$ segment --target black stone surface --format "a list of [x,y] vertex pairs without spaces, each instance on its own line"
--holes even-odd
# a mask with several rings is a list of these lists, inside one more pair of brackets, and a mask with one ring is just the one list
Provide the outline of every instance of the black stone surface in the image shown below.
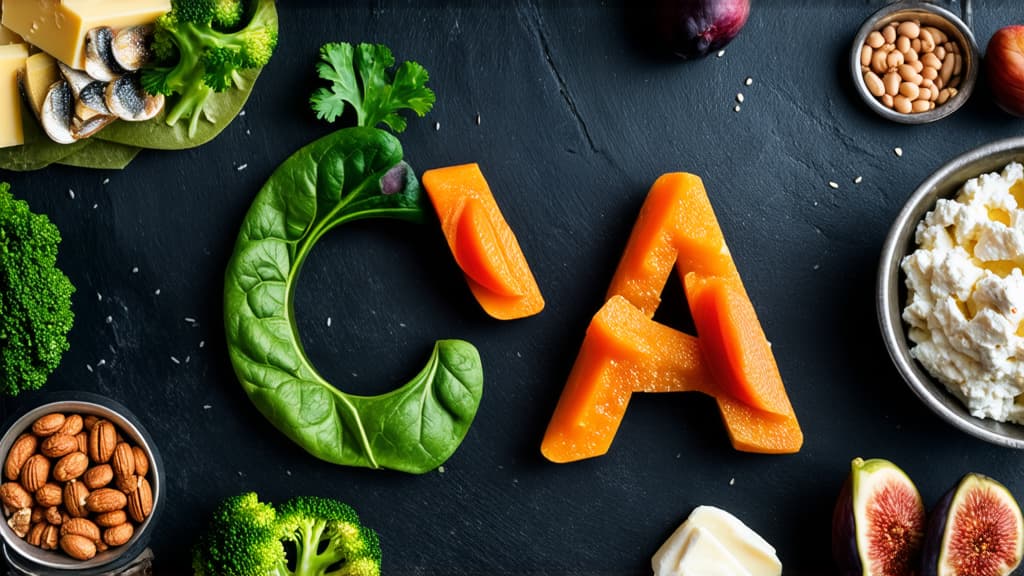
[[[916,184],[948,159],[985,142],[1022,133],[1023,123],[996,110],[983,89],[953,117],[917,128],[893,124],[874,116],[852,92],[846,60],[854,32],[880,2],[762,0],[724,56],[686,63],[655,56],[646,48],[649,26],[635,2],[282,1],[280,47],[245,111],[214,143],[185,153],[145,152],[122,173],[53,168],[33,174],[0,174],[37,210],[50,214],[65,235],[60,261],[77,287],[72,348],[47,388],[88,390],[116,398],[134,411],[157,440],[167,466],[171,501],[153,538],[159,574],[185,574],[193,536],[220,498],[251,489],[273,501],[297,494],[327,494],[350,502],[382,537],[386,575],[649,575],[649,557],[696,504],[713,504],[734,512],[776,546],[789,574],[829,574],[831,508],[853,456],[896,460],[914,479],[929,504],[969,470],[992,475],[1023,496],[1022,453],[985,444],[947,426],[917,401],[889,362],[876,326],[873,298],[877,256],[891,220]],[[418,169],[479,161],[548,299],[541,316],[513,322],[494,321],[477,308],[436,227],[372,222],[348,226],[321,241],[304,270],[296,305],[303,342],[319,370],[346,391],[376,394],[404,381],[420,367],[435,338],[461,337],[478,345],[487,375],[479,416],[461,448],[441,470],[422,476],[337,467],[315,460],[285,439],[257,413],[238,386],[227,359],[221,321],[222,274],[244,212],[265,179],[291,152],[333,129],[315,119],[305,102],[316,83],[313,67],[318,47],[327,41],[380,42],[427,67],[439,101],[426,119],[413,118],[402,138],[408,161]],[[590,318],[597,310],[646,191],[658,174],[678,169],[700,174],[770,340],[807,439],[801,453],[786,457],[733,452],[711,400],[694,395],[636,396],[608,456],[565,466],[545,462],[537,448]],[[983,48],[997,27],[1024,20],[1024,6],[1014,0],[988,0],[975,6],[975,31]],[[679,327],[688,324],[680,290],[672,281],[659,319]],[[739,92],[745,96],[740,113],[733,110]]]

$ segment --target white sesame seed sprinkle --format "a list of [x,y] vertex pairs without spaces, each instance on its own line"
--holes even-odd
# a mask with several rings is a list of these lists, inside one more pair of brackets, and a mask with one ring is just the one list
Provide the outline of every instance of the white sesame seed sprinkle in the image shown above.
[[476,125],[479,126],[481,125],[481,115],[478,113],[477,112],[475,119]]
[[244,117],[246,114],[246,109],[245,111],[244,109],[239,112],[239,116]]
[[244,171],[248,166],[247,162],[240,165],[235,169],[240,172],[240,171]]
[[92,207],[93,210],[96,210],[98,208],[98,204],[96,203],[94,203]]
[[174,356],[170,356],[170,360],[175,364],[180,365],[181,363],[179,359]]
[[91,373],[95,372],[94,371],[93,367],[89,364],[86,364],[86,369]]
[[98,301],[102,301],[103,299],[102,294],[98,292],[97,292],[96,296]]
[[858,176],[852,181],[856,184],[860,184],[863,180],[863,178],[862,176]]
[[113,321],[113,317],[108,315],[105,320],[105,321],[107,324],[111,324]]
[[736,101],[740,103],[743,103],[745,98],[743,94],[744,93],[737,93],[736,97]]
[[752,85],[753,81],[752,77],[747,77],[744,83],[747,87],[748,86]]
[[734,112],[738,112],[737,113],[741,111],[741,106],[737,104],[734,108]]
[[725,54],[725,50],[723,49],[718,51],[717,56],[719,58],[723,57]]
[[160,290],[159,288],[154,291],[154,295],[155,295],[159,296],[161,293],[161,288]]
[[205,344],[205,341],[200,341],[198,346],[200,349],[204,348]]
[[440,129],[440,122],[435,122],[435,131],[439,131]]
[[732,486],[735,484],[735,478],[731,478],[729,482],[729,485]]
[[190,363],[191,357],[190,355],[187,355],[184,362],[187,364]]
[[73,189],[69,189],[68,192],[70,199],[75,199],[75,193]]
[[137,266],[132,268],[132,272],[133,274],[137,274],[139,271],[139,266],[138,268]]
[[204,410],[210,410],[212,407],[212,405],[208,404],[204,404],[203,407]]
[[329,327],[332,325],[332,319],[331,317],[327,317],[326,322],[326,326]]
[[440,474],[444,474],[445,472],[445,468],[443,465],[438,467],[438,471]]
[[839,184],[833,181],[829,181],[828,184],[830,187],[834,189],[838,189],[839,188]]
[[897,157],[902,157],[903,153],[903,151],[901,147],[894,147],[893,151]]
[[97,362],[97,366],[100,367],[101,367],[107,364],[106,363],[105,359],[101,359]]
[[184,321],[187,323],[193,324],[196,323],[196,319],[191,317],[184,317]]
[[103,185],[109,184],[110,180],[109,178],[104,178],[104,180],[102,182]]

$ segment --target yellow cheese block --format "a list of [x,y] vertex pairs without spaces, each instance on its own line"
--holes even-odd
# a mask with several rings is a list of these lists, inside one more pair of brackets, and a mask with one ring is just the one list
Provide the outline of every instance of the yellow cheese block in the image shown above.
[[[1,25],[0,26],[0,45],[15,44],[25,42],[20,36]],[[2,6],[0,6],[0,19],[2,19]]]
[[39,52],[30,56],[27,60],[21,79],[22,88],[35,113],[39,115],[47,93],[52,85],[59,80],[59,70],[56,60],[51,56],[43,52]]
[[85,48],[85,37],[90,29],[105,26],[116,28],[151,23],[171,9],[170,0],[2,0],[0,24],[21,35],[26,41],[75,69],[84,69]]
[[22,125],[22,111],[20,95],[18,85],[18,75],[24,68],[29,55],[28,44],[21,43],[0,46],[0,148],[24,144],[24,137]]

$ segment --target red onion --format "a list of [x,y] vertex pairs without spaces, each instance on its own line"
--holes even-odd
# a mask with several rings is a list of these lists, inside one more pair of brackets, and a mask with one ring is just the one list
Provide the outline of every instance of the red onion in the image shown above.
[[684,59],[693,59],[705,56],[726,46],[740,31],[748,19],[750,8],[750,0],[658,0],[657,24],[662,40],[671,52]]

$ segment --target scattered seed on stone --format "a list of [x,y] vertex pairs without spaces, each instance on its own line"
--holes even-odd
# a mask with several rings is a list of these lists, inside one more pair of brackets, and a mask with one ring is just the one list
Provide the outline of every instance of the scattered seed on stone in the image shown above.
[[723,49],[717,53],[717,57],[720,58],[724,56],[725,54],[725,50]]
[[748,86],[752,85],[753,81],[753,80],[751,77],[747,77],[744,83],[747,87]]
[[834,189],[838,189],[839,188],[839,184],[833,181],[829,181],[828,184],[830,187]]
[[894,147],[893,151],[897,157],[902,157],[903,153],[903,149],[900,147]]
[[170,356],[170,359],[174,364],[179,365],[181,364],[180,360],[174,356]]
[[235,169],[240,172],[240,171],[244,171],[248,166],[247,162],[240,165]]
[[862,176],[858,176],[852,181],[856,184],[860,184],[863,180],[863,178]]
[[736,97],[736,101],[740,103],[743,103],[745,98],[744,99],[744,95],[741,93],[737,93]]

